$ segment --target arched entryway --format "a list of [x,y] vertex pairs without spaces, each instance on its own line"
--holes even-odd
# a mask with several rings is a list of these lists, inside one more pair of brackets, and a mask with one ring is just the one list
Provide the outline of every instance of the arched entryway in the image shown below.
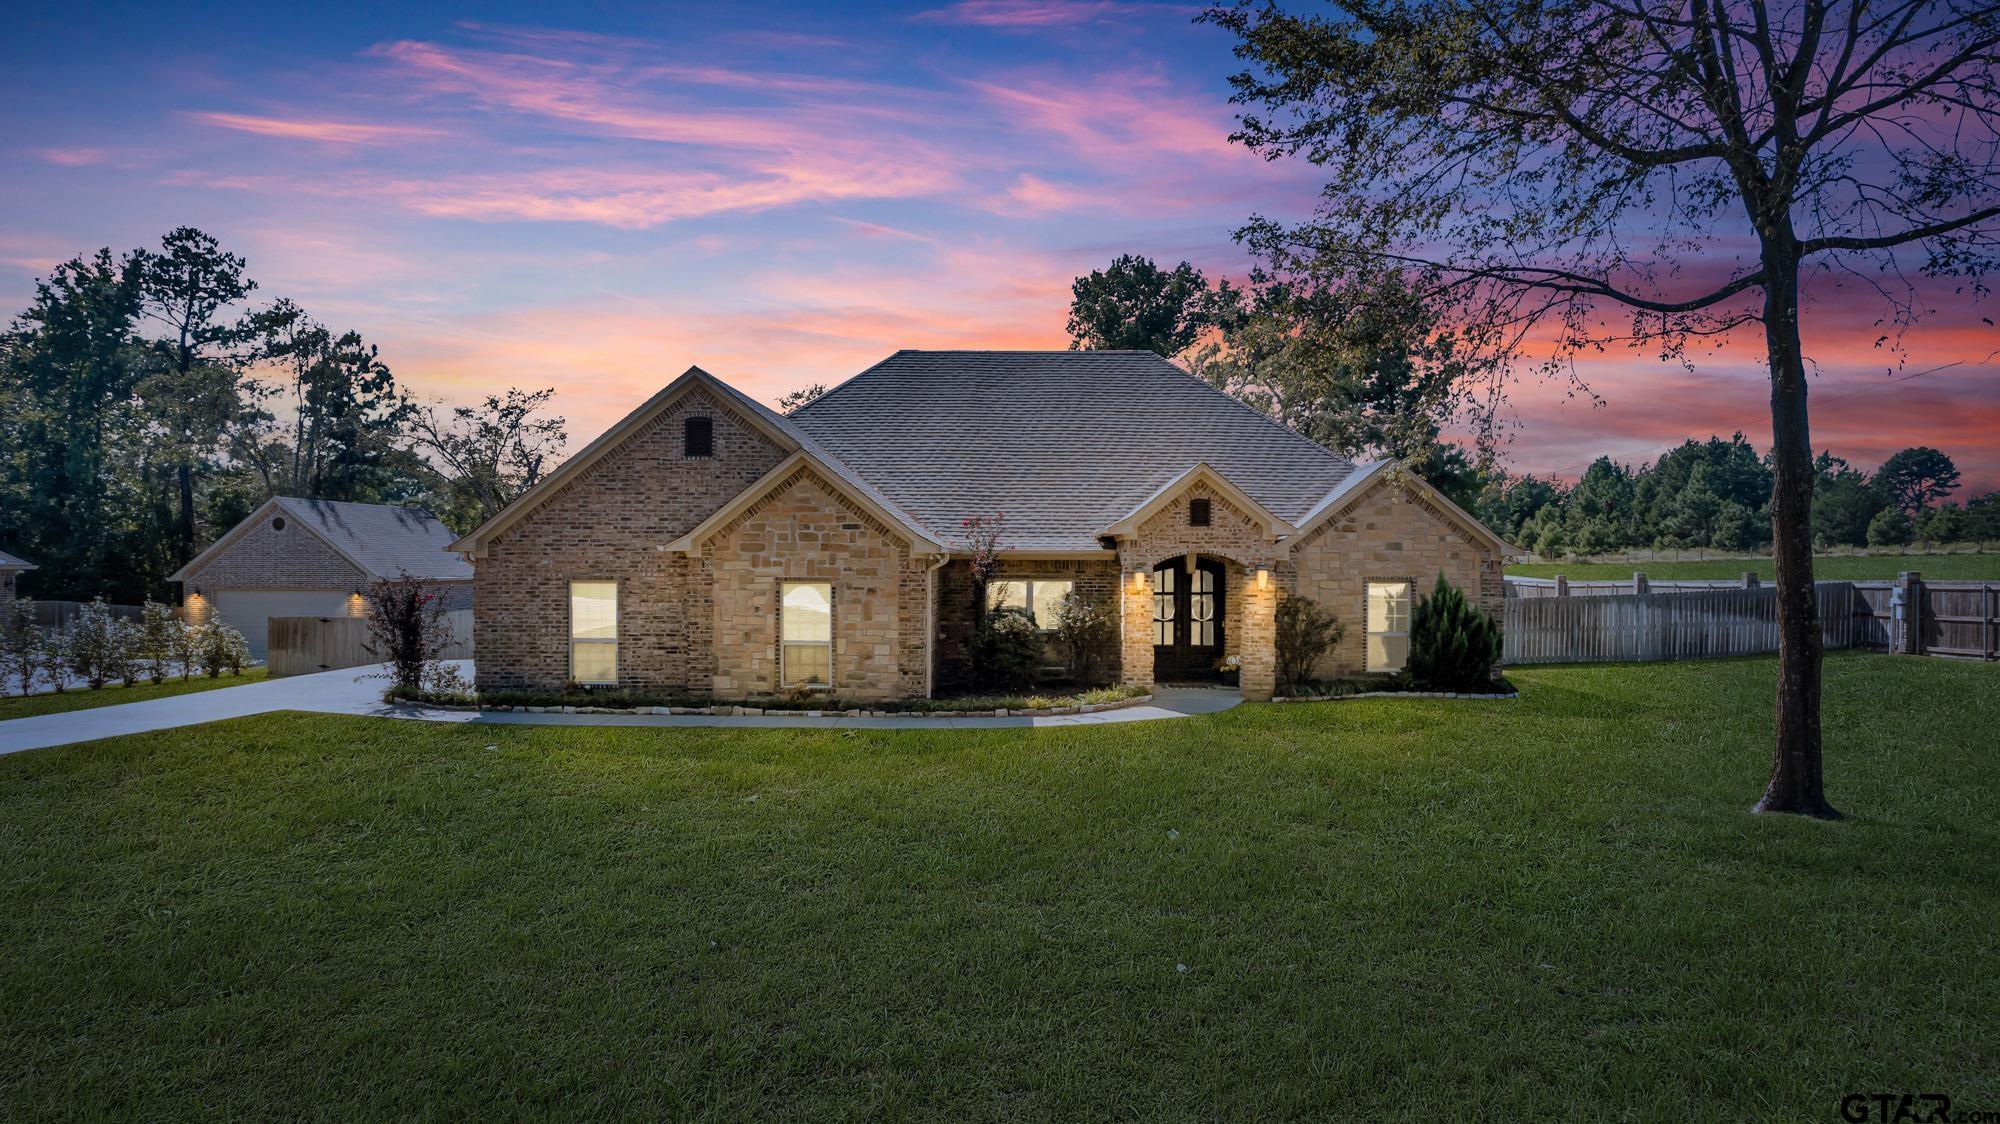
[[1226,578],[1224,563],[1213,559],[1182,556],[1157,565],[1153,572],[1154,611],[1153,615],[1154,677],[1157,682],[1206,682],[1222,678],[1217,665],[1225,650]]

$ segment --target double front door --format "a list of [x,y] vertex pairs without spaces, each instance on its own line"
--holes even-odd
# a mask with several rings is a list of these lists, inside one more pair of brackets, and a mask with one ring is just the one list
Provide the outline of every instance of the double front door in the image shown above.
[[1217,665],[1224,651],[1224,571],[1221,563],[1198,559],[1190,569],[1187,558],[1179,558],[1156,567],[1153,574],[1155,679],[1162,682],[1215,680],[1221,676]]

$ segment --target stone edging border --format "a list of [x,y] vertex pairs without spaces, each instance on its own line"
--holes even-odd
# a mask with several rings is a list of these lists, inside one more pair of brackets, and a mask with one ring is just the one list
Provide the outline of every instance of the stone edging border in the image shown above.
[[478,711],[576,715],[792,717],[813,718],[913,718],[936,719],[966,718],[1045,717],[1095,713],[1151,703],[1153,695],[1146,694],[1116,701],[1050,708],[974,710],[953,711],[947,710],[919,711],[871,709],[807,710],[729,705],[706,707],[658,706],[631,708],[560,706],[523,706],[399,702],[395,705],[427,709],[469,712]]
[[1478,701],[1510,701],[1519,699],[1519,691],[1503,694],[1458,692],[1413,692],[1377,691],[1335,696],[1286,696],[1274,697],[1271,701],[1275,703],[1297,703],[1336,702],[1354,699],[1383,698],[1427,698],[1460,699]]

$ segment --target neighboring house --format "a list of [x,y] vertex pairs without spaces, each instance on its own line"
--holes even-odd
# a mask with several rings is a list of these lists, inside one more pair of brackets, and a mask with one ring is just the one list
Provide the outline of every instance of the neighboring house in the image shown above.
[[454,534],[427,512],[405,507],[276,497],[268,501],[169,578],[182,585],[189,620],[204,621],[212,614],[243,632],[255,659],[266,658],[269,617],[366,615],[365,591],[375,582],[407,575],[441,583],[450,609],[471,608],[473,570],[462,558],[448,551]]
[[0,602],[10,601],[17,596],[16,587],[17,579],[20,574],[39,568],[30,563],[4,552],[0,552]]
[[476,565],[476,676],[481,687],[555,687],[571,681],[746,697],[810,688],[858,699],[923,696],[951,686],[963,669],[974,618],[963,521],[1002,514],[1004,551],[993,593],[1051,623],[1053,605],[1072,589],[1107,606],[1119,623],[1112,668],[1127,683],[1213,679],[1224,656],[1241,656],[1244,694],[1268,698],[1274,685],[1274,609],[1283,594],[1312,596],[1340,617],[1347,634],[1322,665],[1324,674],[1394,669],[1403,662],[1412,599],[1442,571],[1492,613],[1501,610],[1504,542],[1409,472],[1387,462],[1356,466],[1148,352],[899,352],[786,417],[693,367],[485,525],[453,545]]

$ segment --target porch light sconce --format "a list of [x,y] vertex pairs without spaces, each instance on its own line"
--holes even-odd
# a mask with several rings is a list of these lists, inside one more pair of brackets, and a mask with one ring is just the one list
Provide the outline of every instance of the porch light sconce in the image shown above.
[[1132,578],[1131,587],[1136,592],[1145,590],[1148,584],[1146,571],[1141,570],[1136,570],[1132,572]]
[[1260,591],[1268,590],[1270,588],[1271,576],[1270,570],[1266,568],[1259,568],[1256,572],[1256,587]]

